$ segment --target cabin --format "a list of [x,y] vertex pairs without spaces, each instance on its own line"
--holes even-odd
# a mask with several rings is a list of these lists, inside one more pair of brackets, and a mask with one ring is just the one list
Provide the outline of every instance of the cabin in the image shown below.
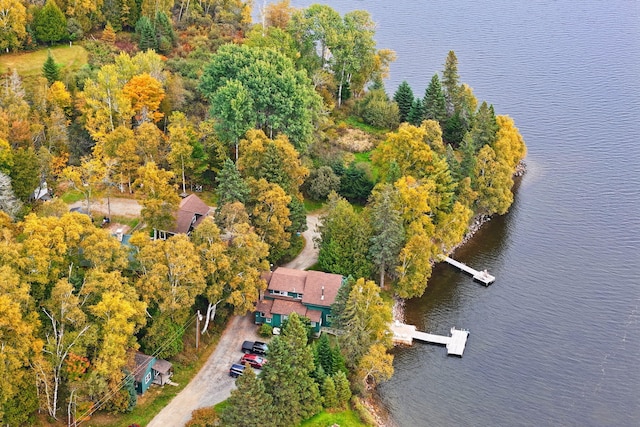
[[155,234],[156,238],[165,240],[177,234],[185,234],[190,235],[194,228],[198,226],[209,213],[210,207],[195,194],[192,194],[182,199],[175,217],[176,220],[175,225],[171,230],[155,230]]
[[275,327],[281,327],[290,314],[294,312],[310,320],[314,333],[319,334],[322,326],[331,326],[331,306],[334,302],[339,289],[346,279],[341,275],[314,271],[303,271],[280,267],[262,276],[268,283],[267,290],[262,294],[256,306],[255,317],[255,324],[261,324],[265,323]]
[[134,358],[135,363],[134,374],[136,391],[140,394],[144,394],[151,384],[164,385],[169,382],[173,373],[172,364],[168,361],[150,356],[140,352],[136,352]]

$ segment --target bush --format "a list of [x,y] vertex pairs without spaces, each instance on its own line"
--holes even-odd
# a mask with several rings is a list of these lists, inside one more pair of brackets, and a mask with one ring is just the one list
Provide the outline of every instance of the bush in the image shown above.
[[270,325],[265,323],[260,326],[258,333],[261,337],[271,337],[273,333],[273,327]]
[[354,409],[358,414],[362,422],[368,425],[373,426],[378,425],[374,417],[371,413],[358,397],[354,396],[351,401],[352,405]]
[[329,193],[339,190],[340,186],[340,179],[329,166],[321,166],[320,168],[312,170],[309,176],[303,186],[303,191],[312,199],[318,201],[325,200]]

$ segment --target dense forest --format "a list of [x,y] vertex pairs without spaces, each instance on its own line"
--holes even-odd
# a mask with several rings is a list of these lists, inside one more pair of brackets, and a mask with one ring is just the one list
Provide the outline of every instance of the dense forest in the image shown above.
[[[343,408],[353,392],[362,394],[393,373],[386,326],[392,313],[379,291],[407,299],[424,293],[434,263],[460,243],[474,218],[505,214],[511,205],[514,175],[527,150],[511,117],[496,115],[492,105],[477,100],[469,86],[461,82],[455,52],[449,52],[442,71],[433,75],[423,96],[416,96],[406,81],[389,97],[383,85],[395,52],[375,47],[373,21],[365,10],[340,14],[323,4],[296,10],[285,0],[262,9],[261,23],[253,24],[250,0],[145,0],[53,1],[0,0],[0,56],[50,49],[46,60],[24,76],[14,69],[1,69],[0,114],[0,419],[5,426],[35,423],[36,412],[70,424],[99,410],[114,413],[131,411],[137,403],[130,372],[133,350],[171,359],[183,350],[183,336],[198,307],[210,316],[221,306],[226,313],[244,314],[252,310],[260,292],[267,287],[260,273],[293,257],[302,245],[300,234],[306,227],[306,203],[324,204],[318,269],[351,278],[341,290],[335,311],[336,325],[346,331],[335,346],[323,340],[308,344],[303,321],[294,316],[270,350],[270,364],[262,376],[244,375],[221,418],[223,425],[248,425],[237,410],[250,397],[279,425],[308,418],[323,408]],[[139,224],[126,246],[92,220],[92,205],[99,197],[135,197],[143,207]],[[197,189],[209,195],[217,210],[189,235],[154,240],[154,231],[171,229],[181,197]],[[80,67],[56,62],[56,53],[65,48],[80,51],[87,59]],[[61,196],[71,194],[83,199],[88,215],[71,212]],[[54,199],[44,203],[33,198],[44,184]],[[287,377],[291,364],[301,368]]]

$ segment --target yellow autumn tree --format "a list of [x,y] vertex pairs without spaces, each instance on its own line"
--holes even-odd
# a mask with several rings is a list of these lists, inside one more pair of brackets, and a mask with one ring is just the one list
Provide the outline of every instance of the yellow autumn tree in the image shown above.
[[144,73],[133,77],[124,85],[123,92],[130,100],[137,122],[141,123],[149,121],[157,122],[165,115],[158,111],[160,104],[164,98],[165,93],[161,82],[147,73]]
[[26,9],[21,0],[0,0],[0,50],[8,52],[16,49],[20,47],[27,34],[26,30],[27,18]]

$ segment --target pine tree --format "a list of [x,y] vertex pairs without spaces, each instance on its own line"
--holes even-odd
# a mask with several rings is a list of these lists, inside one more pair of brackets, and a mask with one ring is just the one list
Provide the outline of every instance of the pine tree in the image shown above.
[[460,112],[455,112],[446,122],[444,127],[442,136],[444,141],[454,146],[454,147],[458,147],[462,141],[466,133],[465,127],[460,116]]
[[414,95],[409,85],[406,81],[403,81],[398,88],[394,95],[393,99],[398,105],[400,117],[400,123],[408,121],[409,114],[411,111],[414,101]]
[[434,74],[428,87],[425,92],[424,103],[424,118],[438,121],[441,126],[446,122],[447,116],[445,97],[437,74]]
[[447,112],[450,118],[455,112],[459,112],[460,108],[460,78],[458,74],[458,61],[454,51],[449,51],[444,66],[442,85],[444,89],[444,94],[446,102]]
[[333,375],[333,354],[327,335],[323,334],[317,342],[315,350],[315,363],[323,368],[323,371],[328,375]]
[[335,384],[337,399],[338,407],[345,408],[350,400],[352,395],[349,382],[346,375],[344,371],[339,371],[334,374],[333,380]]
[[162,11],[158,11],[155,16],[155,25],[157,44],[159,52],[166,53],[170,52],[176,41],[176,36],[171,22],[167,15]]
[[423,119],[424,115],[424,109],[422,100],[419,98],[415,98],[412,104],[412,106],[407,117],[407,122],[415,126],[419,126]]
[[233,390],[227,401],[228,405],[223,410],[220,416],[221,425],[227,427],[260,427],[271,425],[274,415],[274,408],[272,402],[272,398],[266,391],[263,381],[257,377],[252,369],[247,368],[242,375],[236,381],[237,389]]
[[323,405],[326,409],[330,409],[338,406],[338,402],[336,388],[334,380],[331,376],[327,376],[324,381],[322,388],[323,396]]
[[138,21],[135,28],[137,34],[139,38],[138,42],[138,46],[141,51],[145,51],[150,49],[157,50],[158,46],[155,31],[153,25],[150,19],[146,16],[142,16]]
[[473,126],[471,129],[471,135],[474,146],[474,150],[477,152],[485,145],[492,145],[495,143],[497,134],[499,127],[494,113],[493,106],[488,106],[486,102],[483,102],[479,108],[475,118]]
[[55,81],[60,80],[59,73],[59,65],[55,63],[55,61],[52,55],[50,50],[48,50],[47,58],[44,63],[42,69],[44,77],[46,78],[49,84],[51,84]]
[[273,396],[275,415],[268,425],[285,427],[298,424],[303,420],[311,417],[321,410],[320,395],[318,386],[310,375],[315,370],[311,349],[307,344],[307,334],[303,323],[298,315],[294,312],[290,316],[281,336],[274,338],[269,345],[269,362],[263,369],[262,376],[267,392]]
[[52,43],[64,39],[67,34],[67,24],[65,16],[56,3],[52,0],[47,0],[46,4],[41,8],[35,11],[34,16],[33,25],[36,38],[38,41],[46,43]]
[[383,184],[373,192],[370,205],[373,233],[371,238],[370,255],[380,275],[379,284],[384,289],[384,281],[385,277],[388,272],[393,272],[397,261],[397,257],[404,243],[405,232],[403,226],[403,222],[399,211],[396,207],[398,204],[396,192],[391,184]]
[[248,186],[241,176],[235,165],[231,159],[227,158],[224,162],[222,169],[216,178],[218,185],[216,192],[218,199],[218,206],[219,208],[225,204],[238,201],[244,204],[248,201],[250,190]]

